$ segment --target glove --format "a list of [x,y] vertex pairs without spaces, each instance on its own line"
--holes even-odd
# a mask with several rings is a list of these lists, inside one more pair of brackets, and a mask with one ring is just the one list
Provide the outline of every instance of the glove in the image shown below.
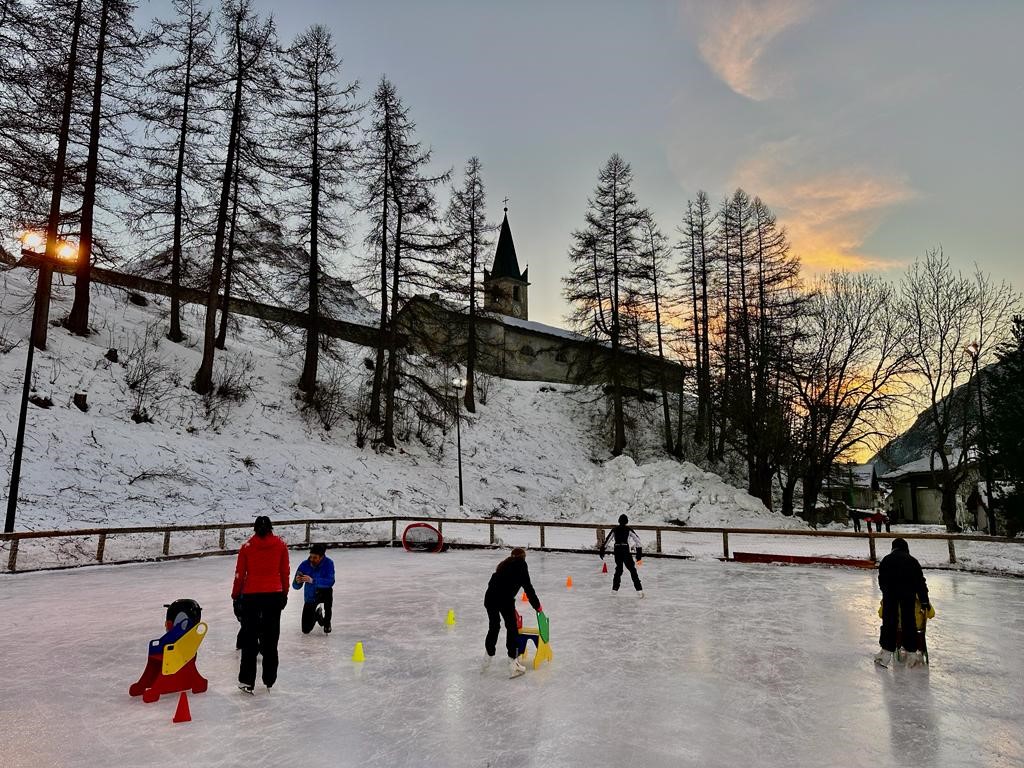
[[643,558],[642,552],[642,548],[638,546],[636,549],[636,560],[639,561]]
[[538,604],[537,613],[543,613],[543,608],[540,604],[539,606]]
[[242,602],[240,598],[234,598],[232,602],[233,602],[233,611],[236,618],[241,622],[242,616]]
[[281,592],[281,602],[280,606],[282,611],[284,610],[287,604],[288,600],[288,594],[285,592]]

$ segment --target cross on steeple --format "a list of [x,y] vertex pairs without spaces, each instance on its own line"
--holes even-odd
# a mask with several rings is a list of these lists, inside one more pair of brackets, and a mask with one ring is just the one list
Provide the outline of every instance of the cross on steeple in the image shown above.
[[506,196],[503,201],[504,205],[504,211],[507,212],[507,205],[509,201],[509,200],[508,196]]

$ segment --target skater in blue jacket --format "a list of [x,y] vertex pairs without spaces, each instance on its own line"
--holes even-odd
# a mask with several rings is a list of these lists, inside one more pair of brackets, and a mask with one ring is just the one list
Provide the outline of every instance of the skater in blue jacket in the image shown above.
[[315,625],[321,625],[325,634],[331,633],[333,590],[335,579],[335,569],[333,561],[326,554],[326,544],[312,544],[308,558],[299,564],[292,585],[294,589],[304,588],[304,603],[301,620],[301,627],[304,634],[310,633]]

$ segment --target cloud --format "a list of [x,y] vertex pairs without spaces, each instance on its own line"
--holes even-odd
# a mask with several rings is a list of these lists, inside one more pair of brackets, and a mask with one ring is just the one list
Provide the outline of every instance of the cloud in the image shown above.
[[765,144],[753,157],[740,164],[734,175],[734,184],[761,197],[786,227],[794,251],[811,272],[832,269],[867,270],[890,269],[902,266],[899,262],[863,252],[863,244],[893,209],[915,198],[917,194],[905,176],[862,166],[835,168],[810,168],[789,160],[807,155],[799,149],[799,140]]
[[772,41],[785,30],[806,20],[816,9],[816,0],[718,0],[713,3],[702,0],[682,0],[684,15],[696,28],[700,54],[712,71],[735,92],[752,100],[760,101],[775,95],[783,84],[783,78],[777,73],[764,72],[761,60]]

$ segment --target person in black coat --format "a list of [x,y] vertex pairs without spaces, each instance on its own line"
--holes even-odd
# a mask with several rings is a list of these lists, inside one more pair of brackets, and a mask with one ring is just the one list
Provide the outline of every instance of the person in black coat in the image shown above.
[[642,549],[640,539],[633,529],[628,526],[628,517],[623,513],[618,519],[619,524],[610,530],[602,543],[600,550],[600,556],[603,561],[609,540],[614,539],[613,552],[615,560],[615,568],[612,588],[613,592],[617,592],[620,586],[624,566],[630,573],[635,590],[642,599],[644,595],[641,584],[630,549],[631,545],[636,548],[636,561],[642,560]]
[[499,563],[489,582],[484,599],[484,605],[487,611],[489,624],[485,642],[485,648],[488,656],[495,656],[497,639],[500,629],[500,620],[504,621],[506,629],[506,647],[510,665],[511,677],[524,673],[526,668],[518,662],[518,629],[516,617],[515,599],[520,589],[524,590],[531,605],[537,612],[542,612],[542,606],[532,585],[526,560],[526,550],[517,547],[513,549],[510,556]]
[[922,653],[918,648],[918,639],[916,617],[916,600],[920,601],[922,609],[927,612],[930,606],[927,585],[920,563],[910,554],[907,542],[900,537],[892,541],[892,552],[883,558],[879,566],[878,581],[883,596],[882,605],[882,621],[879,644],[881,649],[874,659],[881,666],[887,666],[897,648],[897,631],[902,622],[902,644],[908,653],[909,665],[913,666],[923,661]]

